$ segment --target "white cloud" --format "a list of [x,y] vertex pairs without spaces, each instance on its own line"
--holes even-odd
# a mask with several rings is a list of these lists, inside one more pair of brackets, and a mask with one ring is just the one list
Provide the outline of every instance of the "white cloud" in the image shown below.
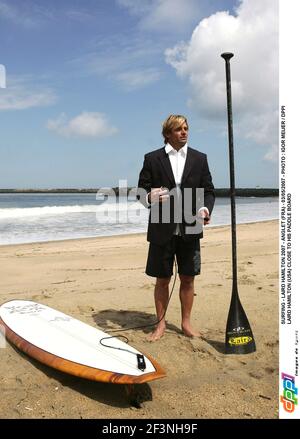
[[153,67],[153,59],[157,57],[161,63],[161,55],[162,51],[161,46],[150,41],[137,38],[127,38],[123,41],[119,35],[105,40],[101,40],[94,43],[96,50],[82,57],[75,59],[70,62],[77,71],[85,71],[89,74],[95,75],[100,77],[104,76],[120,84],[123,89],[130,91],[148,86],[148,85],[160,80],[163,72],[157,67]]
[[39,9],[33,5],[29,5],[22,3],[17,6],[7,2],[8,1],[0,1],[0,17],[12,22],[25,28],[34,28],[40,25],[41,21],[41,12],[36,10]]
[[234,119],[240,126],[236,129],[241,137],[251,139],[269,149],[264,156],[268,160],[276,160],[277,155],[275,151],[277,143],[278,73],[278,5],[276,0],[242,0],[234,16],[222,11],[202,20],[194,30],[190,40],[187,44],[181,43],[165,52],[167,63],[173,66],[180,77],[188,80],[190,88],[189,105],[196,110],[202,119],[223,119],[226,102],[225,73],[225,62],[219,55],[224,52],[233,52],[235,56],[231,61],[231,69],[233,104]]
[[74,21],[83,22],[83,23],[89,21],[94,18],[94,15],[90,12],[83,10],[69,9],[71,10],[66,10],[65,15],[67,18]]
[[49,87],[37,86],[34,82],[34,78],[9,77],[7,80],[6,88],[1,91],[0,110],[23,110],[35,107],[40,107],[52,105],[57,101],[57,97],[54,92]]
[[100,138],[110,136],[114,134],[118,131],[114,126],[110,125],[106,118],[105,114],[94,112],[83,112],[72,119],[68,120],[67,119],[65,114],[61,114],[57,119],[53,120],[49,120],[47,124],[48,129],[57,133],[65,137],[81,137]]
[[143,30],[173,32],[178,32],[182,31],[195,22],[200,15],[202,6],[200,0],[121,0],[117,0],[119,5],[127,8],[131,14],[140,18],[139,27]]
[[195,17],[200,14],[200,5],[199,1],[193,0],[159,0],[155,2],[155,6],[150,13],[142,18],[140,25],[142,29],[149,30],[161,30],[178,32],[187,28],[191,24],[195,22]]
[[91,13],[87,8],[77,8],[65,6],[62,1],[60,5],[54,5],[49,2],[44,2],[24,1],[0,0],[0,18],[4,19],[20,27],[30,30],[35,30],[40,28],[47,22],[55,23],[61,19],[65,20],[65,19],[77,22],[87,22],[95,18],[95,14]]
[[161,78],[161,73],[158,69],[152,68],[141,70],[130,70],[116,75],[116,79],[122,84],[125,89],[129,91],[141,88],[146,86],[157,81]]
[[138,16],[150,11],[153,4],[156,0],[117,0],[117,3],[121,6],[128,8],[129,12],[134,15],[138,15]]
[[4,65],[0,64],[0,88],[6,88],[6,70]]

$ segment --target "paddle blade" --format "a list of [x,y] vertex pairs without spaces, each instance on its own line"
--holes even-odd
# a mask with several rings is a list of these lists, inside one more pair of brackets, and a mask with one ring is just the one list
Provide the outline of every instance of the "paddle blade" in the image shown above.
[[256,348],[253,334],[248,320],[245,312],[240,302],[237,290],[232,292],[232,297],[228,316],[226,328],[225,351],[226,354],[245,354],[255,352]]

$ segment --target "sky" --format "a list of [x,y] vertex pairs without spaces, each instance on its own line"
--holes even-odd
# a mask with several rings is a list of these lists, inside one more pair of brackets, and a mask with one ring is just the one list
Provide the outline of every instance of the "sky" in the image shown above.
[[119,186],[119,180],[127,180],[128,186],[136,186],[145,154],[163,146],[161,127],[168,114],[184,114],[189,120],[189,146],[206,153],[215,187],[229,187],[229,165],[226,100],[225,62],[220,56],[222,52],[234,52],[231,67],[236,187],[278,187],[278,9],[276,0],[50,0],[0,0],[0,188],[94,188]]

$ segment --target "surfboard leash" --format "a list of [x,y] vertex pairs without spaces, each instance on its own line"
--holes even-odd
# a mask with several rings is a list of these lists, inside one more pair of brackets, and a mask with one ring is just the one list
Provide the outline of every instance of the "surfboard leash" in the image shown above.
[[[136,353],[126,349],[108,345],[107,344],[103,344],[103,340],[107,340],[113,338],[121,338],[125,339],[125,343],[128,343],[129,341],[127,337],[122,335],[118,335],[114,336],[104,337],[98,341],[102,346],[114,349],[120,350],[131,353],[137,356],[137,363],[138,369],[144,371],[146,367],[144,356],[141,354],[136,354]],[[176,255],[174,259],[175,267],[175,275],[170,295],[169,296],[166,308],[164,313],[162,317],[154,323],[132,327],[119,329],[110,331],[111,332],[122,332],[135,329],[140,329],[157,325],[165,316],[172,296],[177,276],[178,271],[177,266]]]

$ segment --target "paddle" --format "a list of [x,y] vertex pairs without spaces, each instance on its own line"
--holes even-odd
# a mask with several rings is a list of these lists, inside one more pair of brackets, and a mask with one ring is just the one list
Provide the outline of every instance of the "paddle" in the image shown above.
[[233,280],[231,301],[228,315],[226,328],[225,349],[225,354],[245,354],[253,352],[256,350],[255,342],[250,325],[239,298],[237,280],[237,263],[236,240],[236,219],[235,196],[234,156],[233,139],[232,109],[231,90],[230,59],[235,55],[227,52],[220,55],[225,59],[226,78],[227,100],[228,129],[229,149],[230,175],[231,216],[232,248],[232,276]]

